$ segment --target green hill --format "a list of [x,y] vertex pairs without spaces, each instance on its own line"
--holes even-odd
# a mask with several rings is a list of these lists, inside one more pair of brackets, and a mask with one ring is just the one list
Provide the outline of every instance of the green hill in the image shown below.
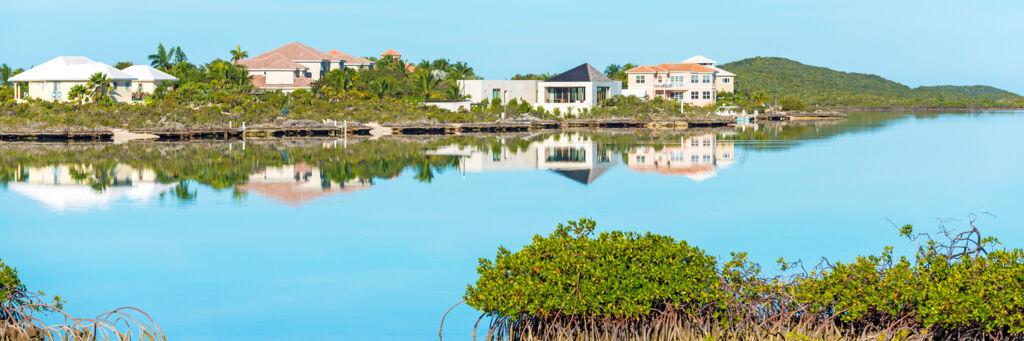
[[738,93],[751,93],[762,91],[776,98],[791,96],[811,105],[851,107],[1024,107],[1024,96],[989,86],[925,86],[914,88],[870,74],[843,72],[804,64],[784,58],[772,57],[755,57],[720,65],[721,68],[737,74],[736,83]]

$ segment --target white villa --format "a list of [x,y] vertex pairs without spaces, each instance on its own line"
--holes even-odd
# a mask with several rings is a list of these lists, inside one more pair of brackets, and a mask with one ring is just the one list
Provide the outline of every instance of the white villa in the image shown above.
[[666,63],[655,65],[644,65],[626,71],[628,86],[627,93],[649,98],[659,97],[677,100],[690,105],[705,106],[716,103],[718,92],[734,92],[735,75],[729,72],[716,67],[714,61],[702,56],[696,56],[679,63]]
[[311,89],[311,83],[319,79],[330,70],[349,68],[358,70],[372,68],[374,64],[371,60],[350,55],[334,50],[326,53],[303,44],[297,42],[293,42],[252,58],[239,60],[236,64],[246,66],[255,86],[265,89],[275,89],[289,92],[298,89]]
[[[102,73],[112,80],[113,91],[109,94],[115,101],[126,103],[133,99],[132,84],[138,79],[131,74],[103,63],[94,61],[88,58],[79,56],[61,56],[48,61],[10,78],[9,81],[15,84],[15,99],[20,100],[32,98],[50,101],[67,101],[71,88],[77,85],[86,85],[93,74]],[[21,87],[20,83],[27,83],[27,89]]]
[[146,65],[134,65],[122,70],[126,73],[134,77],[135,81],[132,85],[135,89],[131,99],[134,101],[141,101],[147,95],[154,93],[157,87],[163,82],[178,81],[176,77],[154,68]]
[[608,78],[602,73],[589,64],[585,63],[544,81],[530,80],[460,80],[458,83],[464,94],[474,102],[497,99],[504,104],[513,99],[526,102],[538,107],[553,111],[557,109],[561,114],[567,114],[594,107],[606,99],[622,93],[621,83]]
[[557,137],[550,137],[538,143],[532,143],[524,150],[514,150],[507,147],[496,150],[455,145],[451,145],[426,153],[430,155],[460,156],[460,171],[473,173],[499,171],[548,170],[585,185],[591,184],[607,170],[621,163],[621,158],[588,137],[573,134]]
[[[102,209],[117,201],[124,200],[136,202],[146,202],[159,196],[174,185],[158,183],[155,171],[148,169],[139,169],[123,164],[116,165],[105,174],[108,187],[102,190],[95,189],[91,184],[98,179],[93,166],[64,164],[51,166],[20,168],[19,173],[22,177],[9,184],[12,191],[42,203],[53,211]],[[73,172],[92,174],[90,178],[80,179],[72,175]]]

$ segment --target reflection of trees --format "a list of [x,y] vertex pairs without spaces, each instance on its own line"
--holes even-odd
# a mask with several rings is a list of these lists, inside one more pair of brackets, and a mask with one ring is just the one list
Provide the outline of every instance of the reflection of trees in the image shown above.
[[170,190],[175,197],[181,202],[185,203],[194,201],[197,196],[197,190],[190,189],[189,181],[181,181],[174,187]]
[[416,172],[415,179],[422,183],[431,183],[434,177],[434,172],[442,173],[449,168],[457,168],[460,162],[458,157],[452,156],[436,156],[432,155],[423,157],[421,161],[418,164],[414,165]]

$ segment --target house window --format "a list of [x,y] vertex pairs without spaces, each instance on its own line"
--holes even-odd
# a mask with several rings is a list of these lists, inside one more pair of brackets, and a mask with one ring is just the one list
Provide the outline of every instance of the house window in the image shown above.
[[681,87],[684,83],[684,77],[682,76],[670,76],[670,82],[672,86]]
[[699,99],[699,92],[695,91],[691,93],[691,98],[692,100],[696,100]]
[[706,99],[711,99],[711,92],[709,91],[704,91],[703,94],[703,99],[708,100]]
[[556,147],[552,148],[550,147],[545,149],[546,161],[551,162],[585,162],[586,150],[581,147]]
[[662,75],[658,75],[657,77],[657,81],[658,83],[662,83],[663,79],[663,76]]
[[702,159],[703,162],[706,163],[710,163],[711,159],[711,156],[709,155],[704,155]]
[[691,139],[691,145],[692,147],[696,147],[699,146],[699,140],[697,139]]
[[730,157],[730,153],[723,153],[723,159],[729,159]]
[[584,87],[551,87],[547,89],[545,103],[577,103],[584,102],[586,99]]
[[693,75],[691,75],[691,83],[699,83],[699,76],[695,74]]
[[501,89],[497,88],[493,89],[492,90],[492,99],[501,99]]
[[115,90],[118,87],[118,83],[116,82],[112,82],[112,86]]
[[710,139],[704,139],[703,142],[703,146],[706,147],[710,147],[711,143]]
[[703,75],[703,83],[711,83],[711,75]]
[[125,88],[126,90],[130,90],[131,85],[131,81],[129,81],[125,83]]
[[635,161],[636,159],[636,163],[645,163],[645,156],[636,156]]
[[685,97],[685,92],[683,91],[671,91],[670,94],[670,98],[674,100],[683,100]]
[[597,100],[598,102],[602,102],[606,99],[608,98],[609,91],[610,87],[597,87]]
[[683,162],[684,160],[684,153],[680,151],[674,151],[670,153],[670,161],[673,162]]
[[723,78],[722,81],[724,83],[729,83],[730,81],[730,79],[728,78]]
[[699,157],[697,155],[693,155],[692,157],[691,155],[691,162],[694,163],[700,162],[699,161]]
[[635,79],[636,80],[636,84],[644,84],[645,82],[645,75],[637,75]]

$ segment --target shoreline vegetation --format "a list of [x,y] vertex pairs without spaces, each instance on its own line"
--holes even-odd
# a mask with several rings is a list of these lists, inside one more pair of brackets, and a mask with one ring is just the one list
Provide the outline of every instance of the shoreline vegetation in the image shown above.
[[[1024,340],[1024,250],[1001,248],[997,239],[982,235],[975,223],[979,215],[970,215],[967,220],[942,220],[937,236],[915,232],[911,225],[897,227],[899,236],[918,246],[915,257],[895,257],[891,246],[878,254],[861,256],[845,263],[823,259],[815,266],[778,259],[781,275],[764,275],[761,265],[748,260],[746,253],[734,252],[723,261],[684,241],[656,234],[614,231],[595,234],[596,223],[588,218],[561,224],[549,236],[534,235],[532,242],[516,252],[499,246],[495,259],[481,258],[477,270],[479,278],[467,287],[463,302],[482,313],[474,329],[473,338],[481,327],[486,333],[485,340],[794,340],[826,339],[831,340]],[[963,221],[963,226],[948,226]]]
[[[60,131],[106,131],[121,129],[135,132],[217,130],[241,128],[242,124],[270,129],[283,128],[297,124],[310,126],[332,122],[393,125],[483,124],[497,122],[504,117],[520,122],[548,121],[557,122],[623,120],[650,122],[667,120],[687,122],[716,121],[727,122],[732,119],[711,114],[722,106],[732,106],[748,112],[773,113],[783,116],[837,116],[837,111],[954,109],[1024,108],[1024,97],[995,88],[979,86],[965,87],[947,86],[910,88],[874,75],[841,72],[806,65],[783,58],[751,58],[721,65],[737,74],[737,93],[720,93],[715,106],[695,107],[660,98],[649,100],[619,96],[607,99],[597,107],[570,115],[559,115],[512,99],[507,104],[496,100],[476,103],[466,110],[454,112],[420,104],[426,101],[460,101],[465,99],[457,85],[458,80],[479,78],[468,64],[444,59],[426,60],[414,65],[394,57],[370,58],[376,63],[373,69],[363,70],[344,69],[329,71],[308,90],[301,89],[288,93],[254,88],[247,68],[234,63],[247,54],[240,46],[231,50],[229,60],[216,59],[204,64],[193,64],[179,46],[166,51],[161,44],[156,54],[150,55],[151,65],[177,77],[179,81],[162,85],[143,99],[144,105],[117,103],[110,97],[109,82],[99,79],[75,91],[72,101],[57,103],[30,99],[20,104],[14,100],[14,86],[6,80],[23,70],[0,64],[0,131],[25,134]],[[625,82],[624,66],[613,64],[604,70],[610,78]],[[517,74],[515,78],[546,79],[550,74]],[[125,69],[133,64],[121,61],[116,67]]]

